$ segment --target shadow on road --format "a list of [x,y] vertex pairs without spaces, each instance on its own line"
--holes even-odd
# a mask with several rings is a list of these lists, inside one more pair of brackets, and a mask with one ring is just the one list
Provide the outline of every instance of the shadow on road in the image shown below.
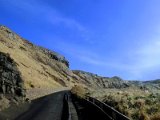
[[59,92],[42,97],[32,101],[31,102],[29,109],[25,112],[17,117],[15,120],[61,120],[61,118],[63,107],[63,100],[64,94],[68,91],[62,91],[64,92]]

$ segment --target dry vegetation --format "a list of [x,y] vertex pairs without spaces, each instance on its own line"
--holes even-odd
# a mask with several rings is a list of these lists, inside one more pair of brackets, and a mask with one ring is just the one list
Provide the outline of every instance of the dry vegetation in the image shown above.
[[113,89],[103,90],[103,95],[102,93],[101,95],[102,91],[98,93],[92,95],[92,96],[97,97],[102,101],[108,104],[127,116],[133,119],[134,120],[160,120],[160,93],[154,93],[146,91],[143,91],[139,89],[131,88],[129,89],[120,89],[122,90],[117,89]]
[[140,89],[136,88],[115,89],[104,89],[90,90],[86,88],[83,88],[83,86],[75,86],[73,89],[74,93],[76,93],[76,94],[84,97],[87,95],[89,95],[102,101],[108,104],[113,107],[117,110],[124,114],[130,118],[134,120],[160,120],[160,93],[153,93],[148,91],[144,91]]
[[0,51],[5,53],[9,53],[10,55],[14,60],[17,64],[17,66],[22,75],[22,79],[24,80],[25,88],[30,91],[30,89],[38,89],[42,90],[49,89],[52,91],[56,89],[68,86],[73,86],[75,82],[76,81],[72,78],[75,77],[75,76],[64,63],[60,62],[55,59],[51,59],[49,55],[41,50],[41,48],[36,46],[20,37],[7,28],[5,27],[1,27],[0,30]]
[[[9,53],[11,57],[17,64],[18,68],[22,75],[27,92],[28,97],[33,99],[53,92],[59,88],[63,88],[66,86],[71,86],[76,85],[72,88],[72,92],[82,97],[91,96],[96,98],[112,106],[124,114],[128,116],[134,120],[160,120],[160,91],[156,92],[146,91],[136,88],[114,89],[104,89],[101,87],[105,85],[104,82],[100,81],[96,75],[88,75],[92,77],[88,77],[87,78],[88,74],[76,75],[71,71],[68,68],[65,64],[54,59],[49,58],[48,56],[35,46],[27,41],[23,39],[14,33],[12,33],[9,29],[5,28],[6,29],[0,29],[0,51],[5,53]],[[84,84],[88,83],[90,85],[95,85],[94,90],[90,89],[83,85],[77,85],[81,83]],[[2,98],[0,102],[6,104],[6,108],[9,103]],[[97,85],[102,88],[103,89],[96,89]],[[111,85],[117,87],[115,84],[108,84]],[[106,83],[113,80],[109,79]],[[86,81],[89,80],[91,81]]]
[[74,85],[76,86],[72,87],[71,92],[76,95],[82,98],[84,98],[90,95],[90,94],[92,90],[83,85]]

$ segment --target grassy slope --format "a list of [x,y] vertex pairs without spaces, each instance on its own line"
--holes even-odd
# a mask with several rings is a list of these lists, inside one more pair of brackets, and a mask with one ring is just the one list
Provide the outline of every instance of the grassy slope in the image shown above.
[[56,60],[52,59],[49,58],[48,55],[40,51],[37,47],[25,40],[20,37],[11,31],[7,28],[2,28],[1,26],[0,31],[0,51],[5,53],[9,53],[10,55],[15,61],[18,65],[19,72],[20,70],[27,89],[36,88],[57,88],[67,86],[72,86],[74,82],[74,81],[72,78],[74,75],[68,68],[66,65]]

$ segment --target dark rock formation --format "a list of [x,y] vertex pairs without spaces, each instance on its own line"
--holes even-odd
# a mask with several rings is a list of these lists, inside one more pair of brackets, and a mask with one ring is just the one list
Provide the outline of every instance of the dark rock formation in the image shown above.
[[39,51],[41,51],[49,56],[49,58],[56,60],[63,63],[68,67],[69,67],[69,63],[65,58],[64,56],[60,55],[60,54],[50,50],[46,49],[42,47],[38,47]]
[[21,75],[19,71],[18,70],[17,65],[14,61],[9,55],[10,54],[7,54],[0,52],[0,94],[8,95],[19,96],[25,97],[23,96],[25,96],[25,92],[22,79],[21,80]]

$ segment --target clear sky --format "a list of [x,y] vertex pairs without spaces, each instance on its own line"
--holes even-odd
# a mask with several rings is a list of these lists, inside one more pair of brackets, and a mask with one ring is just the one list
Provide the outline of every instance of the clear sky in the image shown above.
[[83,70],[101,75],[110,77],[113,76],[119,76],[124,79],[137,80],[137,79],[144,80],[155,79],[160,78],[160,0],[0,0],[0,24],[5,25],[13,30],[25,38],[36,44],[58,52],[65,56],[70,62],[70,68]]

